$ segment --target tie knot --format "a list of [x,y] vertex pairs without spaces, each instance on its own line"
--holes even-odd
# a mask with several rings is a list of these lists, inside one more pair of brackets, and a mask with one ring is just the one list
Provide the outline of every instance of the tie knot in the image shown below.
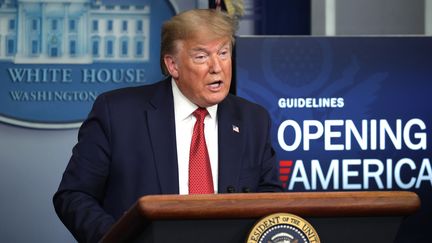
[[208,113],[208,112],[206,108],[202,108],[200,107],[196,109],[193,113],[194,117],[195,116],[197,120],[198,121],[202,122]]

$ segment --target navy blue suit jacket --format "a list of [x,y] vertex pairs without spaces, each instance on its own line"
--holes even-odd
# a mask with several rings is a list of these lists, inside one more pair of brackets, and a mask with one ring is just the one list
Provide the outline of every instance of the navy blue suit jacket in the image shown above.
[[[168,79],[152,85],[117,90],[102,94],[97,99],[88,117],[79,130],[78,140],[57,192],[53,199],[56,211],[62,221],[79,242],[97,242],[109,229],[120,216],[142,196],[153,194],[179,194],[179,189],[173,99],[171,81]],[[239,192],[245,187],[252,192],[269,191],[281,191],[274,154],[270,141],[269,128],[271,123],[267,112],[262,107],[235,96],[229,95],[218,105],[219,166],[218,191],[223,194],[229,186]],[[233,131],[233,125],[239,128],[239,132]]]

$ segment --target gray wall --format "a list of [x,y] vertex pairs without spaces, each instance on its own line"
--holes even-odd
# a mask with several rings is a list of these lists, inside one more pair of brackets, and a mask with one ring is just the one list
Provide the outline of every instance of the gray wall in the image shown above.
[[424,34],[424,1],[388,0],[360,0],[344,0],[342,1],[337,1],[336,8],[336,33],[341,35],[364,34],[370,34],[374,35],[385,34]]
[[[413,1],[399,0],[312,0],[312,35],[329,35],[325,28],[334,29],[334,33],[330,35],[404,35],[413,34],[420,35],[425,34],[426,25],[425,21],[430,22],[432,13],[425,11],[426,5],[430,4],[431,0],[417,0]],[[329,5],[335,8],[326,9]]]
[[53,131],[24,129],[16,127],[0,124],[0,163],[1,167],[0,174],[0,190],[1,194],[0,211],[0,242],[73,242],[73,238],[57,218],[54,211],[51,198],[56,190],[63,171],[71,153],[71,149],[76,140],[77,130]]

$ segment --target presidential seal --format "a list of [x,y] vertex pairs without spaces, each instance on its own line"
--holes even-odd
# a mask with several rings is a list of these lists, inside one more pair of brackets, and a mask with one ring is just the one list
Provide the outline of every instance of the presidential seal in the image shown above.
[[266,217],[257,222],[249,234],[246,242],[249,243],[320,243],[319,237],[312,225],[302,218],[292,214],[284,213],[276,213],[278,214],[273,214]]

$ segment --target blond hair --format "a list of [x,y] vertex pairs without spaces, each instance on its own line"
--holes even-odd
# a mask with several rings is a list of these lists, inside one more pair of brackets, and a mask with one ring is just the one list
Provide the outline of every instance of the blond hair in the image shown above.
[[186,40],[196,38],[204,32],[210,35],[209,38],[214,38],[229,37],[233,46],[234,44],[234,36],[237,25],[236,19],[221,11],[212,9],[193,9],[179,14],[173,17],[162,25],[161,38],[160,63],[163,75],[170,75],[165,65],[164,60],[164,55],[172,55],[176,54],[177,41],[182,40]]

